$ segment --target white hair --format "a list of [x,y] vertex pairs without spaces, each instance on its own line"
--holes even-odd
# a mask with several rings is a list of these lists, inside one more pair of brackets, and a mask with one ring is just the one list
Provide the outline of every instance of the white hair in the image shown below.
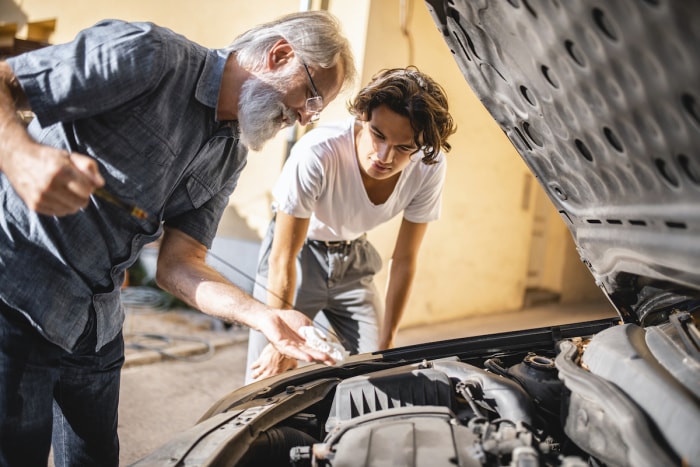
[[289,43],[300,60],[308,65],[323,68],[330,68],[340,63],[344,71],[343,88],[353,86],[357,73],[351,48],[349,42],[342,32],[338,19],[326,10],[315,10],[288,14],[270,22],[259,25],[247,31],[234,40],[229,49],[236,54],[236,59],[240,65],[253,70],[261,70],[264,66],[266,54],[278,40],[283,39]]

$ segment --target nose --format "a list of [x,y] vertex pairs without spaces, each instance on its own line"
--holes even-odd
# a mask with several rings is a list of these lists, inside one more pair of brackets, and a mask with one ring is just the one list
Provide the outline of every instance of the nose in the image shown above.
[[303,126],[307,125],[310,121],[310,117],[306,112],[302,111],[303,112],[299,112],[299,115],[298,120],[299,124]]
[[377,159],[383,163],[388,163],[392,162],[393,158],[391,155],[391,149],[389,145],[384,143],[379,143],[376,148]]
[[318,119],[318,114],[319,113],[306,111],[306,109],[301,109],[303,110],[299,111],[299,116],[298,120],[300,124],[304,126],[317,121]]

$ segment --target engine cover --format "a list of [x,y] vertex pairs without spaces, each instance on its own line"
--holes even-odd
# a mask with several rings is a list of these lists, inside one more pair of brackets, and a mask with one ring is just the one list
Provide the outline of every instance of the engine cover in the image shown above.
[[482,466],[483,454],[479,446],[478,437],[468,428],[456,422],[450,410],[444,407],[431,406],[388,409],[355,418],[339,425],[329,436],[326,443],[313,446],[313,452],[317,465],[363,466],[372,465],[429,465],[433,467],[442,466]]

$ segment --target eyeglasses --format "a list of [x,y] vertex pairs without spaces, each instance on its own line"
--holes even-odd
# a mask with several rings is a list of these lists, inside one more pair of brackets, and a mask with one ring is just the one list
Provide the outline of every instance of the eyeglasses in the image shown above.
[[311,76],[307,65],[302,62],[308,78],[309,82],[313,95],[313,97],[307,98],[305,106],[306,112],[312,114],[310,121],[314,122],[318,121],[320,117],[320,113],[323,109],[323,97],[319,94]]

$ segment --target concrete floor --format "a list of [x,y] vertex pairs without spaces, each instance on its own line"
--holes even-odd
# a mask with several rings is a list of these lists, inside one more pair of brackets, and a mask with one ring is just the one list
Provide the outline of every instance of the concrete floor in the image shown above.
[[[145,456],[168,441],[174,436],[194,425],[210,406],[230,392],[243,384],[246,354],[246,340],[240,338],[241,330],[236,330],[238,337],[229,340],[228,344],[219,346],[205,358],[195,358],[191,360],[162,360],[144,364],[132,364],[123,369],[122,378],[119,430],[121,445],[121,465],[127,465]],[[402,329],[397,337],[397,345],[407,345],[453,338],[575,322],[616,316],[608,302],[596,302],[567,305],[554,304],[539,306],[514,312],[498,313],[445,323]],[[133,319],[127,326],[130,332],[138,331],[144,325]],[[193,333],[201,335],[213,332],[220,336],[221,330],[210,331],[203,327]],[[130,354],[127,359],[135,362],[140,352]],[[163,324],[161,319],[160,330],[168,330],[172,323]]]

